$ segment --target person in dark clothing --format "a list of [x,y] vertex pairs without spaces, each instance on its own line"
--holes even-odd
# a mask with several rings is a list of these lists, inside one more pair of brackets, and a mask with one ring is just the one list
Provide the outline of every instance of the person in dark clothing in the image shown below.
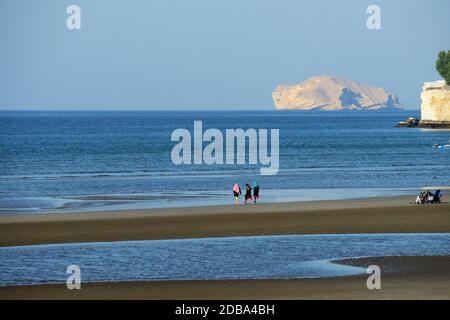
[[435,195],[434,193],[433,203],[440,203],[441,201],[441,190],[436,190]]
[[259,192],[260,188],[257,182],[254,182],[253,190],[254,202],[255,204],[257,201],[258,198],[259,200]]
[[245,199],[244,203],[247,203],[248,200],[252,201],[252,189],[250,185],[248,184],[246,184],[246,188]]

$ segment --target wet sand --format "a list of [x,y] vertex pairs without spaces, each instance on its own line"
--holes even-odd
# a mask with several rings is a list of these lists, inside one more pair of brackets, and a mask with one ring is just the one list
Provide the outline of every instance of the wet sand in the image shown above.
[[375,264],[381,266],[381,290],[368,290],[366,284],[368,275],[315,279],[267,280],[197,281],[158,281],[136,282],[100,283],[82,284],[81,290],[68,290],[64,284],[52,285],[5,287],[0,287],[0,299],[450,299],[450,257],[382,257],[340,261],[339,263],[355,265],[365,267]]
[[0,246],[110,241],[166,239],[231,236],[303,234],[393,233],[415,233],[450,232],[450,203],[434,205],[412,205],[413,197],[393,197],[386,198],[285,203],[217,206],[184,208],[132,210],[101,212],[39,214],[31,214],[0,216]]

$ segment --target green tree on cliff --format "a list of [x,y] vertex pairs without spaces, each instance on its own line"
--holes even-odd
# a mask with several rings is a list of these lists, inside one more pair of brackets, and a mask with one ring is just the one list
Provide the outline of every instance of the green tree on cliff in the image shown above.
[[439,52],[437,61],[436,62],[436,68],[439,73],[445,80],[447,85],[450,85],[450,50],[446,52],[444,51]]

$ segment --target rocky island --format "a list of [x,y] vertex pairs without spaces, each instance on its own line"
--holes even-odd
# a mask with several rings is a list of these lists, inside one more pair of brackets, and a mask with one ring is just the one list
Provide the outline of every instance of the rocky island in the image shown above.
[[389,108],[396,109],[401,107],[398,96],[391,93],[380,87],[371,87],[359,84],[341,77],[323,76],[316,76],[296,85],[280,85],[273,91],[272,96],[276,109],[316,110],[347,110],[362,109],[373,110]]

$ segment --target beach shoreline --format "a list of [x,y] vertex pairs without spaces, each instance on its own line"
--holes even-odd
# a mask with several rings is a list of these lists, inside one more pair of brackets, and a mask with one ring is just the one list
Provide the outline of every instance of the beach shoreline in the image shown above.
[[[314,234],[399,233],[450,233],[450,203],[431,205],[414,205],[411,197],[377,198],[265,204],[135,210],[87,213],[18,215],[0,216],[0,247],[11,246],[68,243],[125,241],[130,240],[182,239],[216,237],[271,235]],[[372,264],[379,264],[383,273],[382,290],[368,290],[366,286],[367,275],[306,279],[254,280],[209,280],[155,281],[83,283],[82,290],[68,290],[64,284],[8,286],[0,287],[0,299],[450,299],[450,257],[384,257],[341,260],[334,263],[366,267]]]
[[130,210],[84,213],[70,213],[9,215],[0,217],[0,246],[11,246],[62,243],[101,242],[136,240],[182,239],[212,237],[272,235],[305,234],[340,234],[363,233],[441,233],[450,232],[450,203],[431,205],[414,205],[411,197],[390,197],[383,198],[302,202],[248,205],[238,205],[138,210]]
[[374,264],[380,265],[382,273],[380,290],[368,290],[366,283],[368,275],[322,278],[287,279],[271,280],[199,280],[165,281],[113,282],[87,283],[82,284],[81,290],[68,290],[65,283],[61,284],[49,284],[45,285],[0,287],[0,299],[4,300],[13,299],[87,299],[91,300],[106,299],[157,299],[191,300],[246,299],[252,300],[265,299],[385,299],[450,299],[450,257],[434,256],[422,257],[381,257],[341,260],[334,263],[353,265],[364,267]]

